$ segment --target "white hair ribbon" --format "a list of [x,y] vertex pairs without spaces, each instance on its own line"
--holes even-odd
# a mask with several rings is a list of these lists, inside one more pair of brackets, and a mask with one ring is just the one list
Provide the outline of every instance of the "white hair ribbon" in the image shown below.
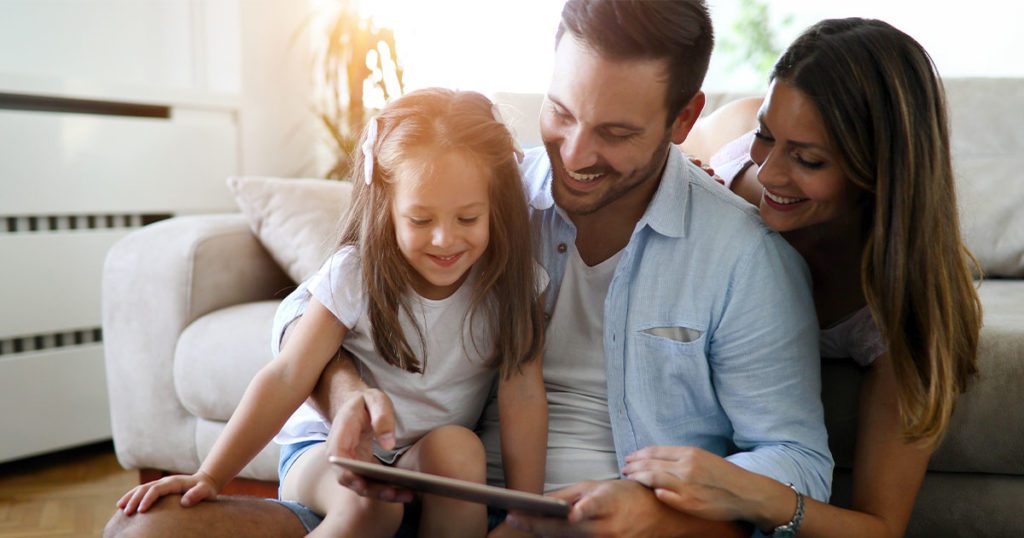
[[373,118],[369,122],[365,139],[361,147],[364,159],[364,179],[367,186],[371,185],[373,176],[374,164],[373,149],[375,141],[377,137],[377,119]]

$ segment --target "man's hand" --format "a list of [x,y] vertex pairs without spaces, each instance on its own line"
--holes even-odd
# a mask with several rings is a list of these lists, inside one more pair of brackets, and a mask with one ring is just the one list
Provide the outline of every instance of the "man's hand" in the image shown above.
[[650,490],[636,482],[628,480],[612,480],[599,482],[589,481],[579,483],[550,495],[573,504],[567,520],[528,516],[521,513],[510,513],[507,522],[513,527],[542,536],[605,536],[628,537],[675,536],[748,536],[750,531],[735,523],[711,522],[698,519],[675,510],[659,501]]
[[[367,388],[356,392],[343,404],[333,418],[330,433],[326,442],[327,454],[376,463],[372,451],[372,443],[375,438],[382,448],[389,450],[395,447],[394,426],[394,410],[390,398],[380,390]],[[336,471],[338,482],[362,496],[390,502],[409,502],[413,500],[413,493],[407,489],[374,483],[340,466],[332,466]]]

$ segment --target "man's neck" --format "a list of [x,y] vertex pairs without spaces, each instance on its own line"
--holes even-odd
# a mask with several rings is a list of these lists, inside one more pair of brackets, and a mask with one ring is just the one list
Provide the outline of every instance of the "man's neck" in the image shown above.
[[577,230],[575,245],[582,259],[588,266],[594,266],[608,259],[627,245],[637,224],[647,210],[660,184],[668,158],[666,153],[666,158],[657,177],[638,186],[618,199],[590,214],[569,216]]

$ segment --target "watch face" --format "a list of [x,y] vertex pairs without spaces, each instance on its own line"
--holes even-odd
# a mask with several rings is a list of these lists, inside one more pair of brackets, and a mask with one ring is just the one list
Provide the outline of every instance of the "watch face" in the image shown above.
[[788,525],[776,528],[771,535],[772,538],[793,538],[797,535],[792,531],[792,528]]

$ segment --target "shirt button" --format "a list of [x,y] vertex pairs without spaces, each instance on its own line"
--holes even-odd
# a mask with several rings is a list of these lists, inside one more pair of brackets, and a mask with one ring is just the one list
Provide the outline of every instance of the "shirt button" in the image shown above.
[[551,316],[549,313],[545,312],[543,315],[543,318],[545,322],[549,322],[551,318]]
[[559,243],[557,246],[557,251],[560,253],[565,253],[567,250],[567,245],[564,243]]

